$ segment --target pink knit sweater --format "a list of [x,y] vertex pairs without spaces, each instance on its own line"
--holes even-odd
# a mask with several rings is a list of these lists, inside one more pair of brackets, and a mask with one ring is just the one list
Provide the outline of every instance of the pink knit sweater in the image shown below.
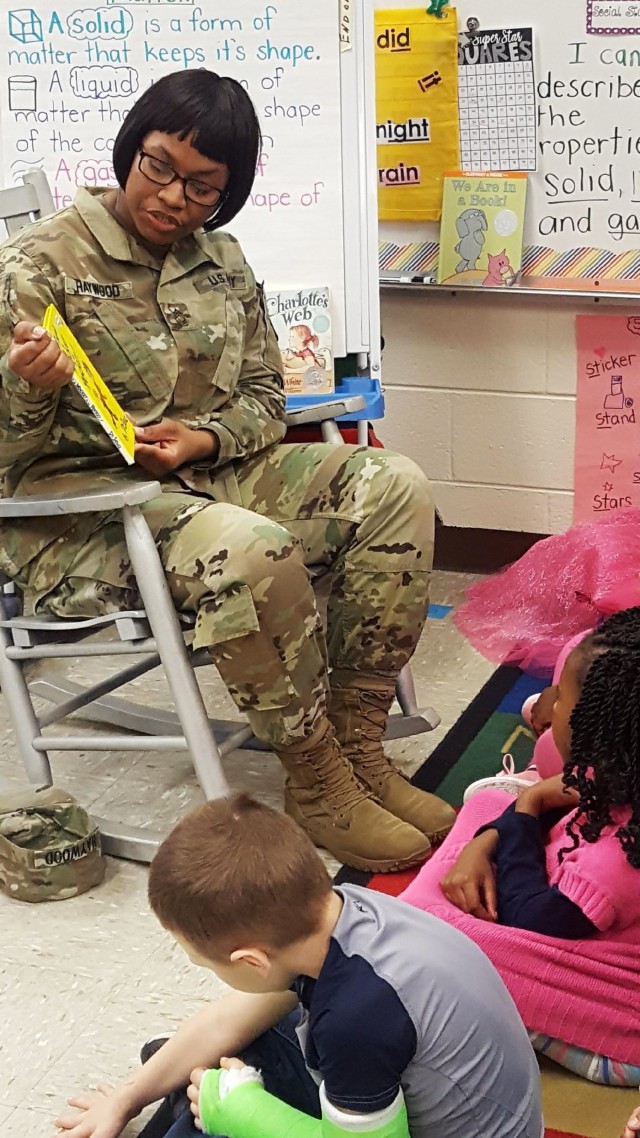
[[550,882],[577,904],[600,931],[591,938],[577,941],[562,940],[487,922],[463,914],[444,897],[438,884],[477,829],[500,815],[513,799],[502,791],[488,790],[476,794],[462,809],[451,835],[401,896],[406,901],[460,928],[484,950],[504,979],[528,1029],[537,1031],[619,1061],[640,1065],[640,870],[631,868],[614,834],[630,814],[625,807],[612,812],[616,824],[607,828],[595,845],[583,842],[559,864],[558,851],[571,844],[565,832],[566,819],[551,830],[547,847],[547,870]]

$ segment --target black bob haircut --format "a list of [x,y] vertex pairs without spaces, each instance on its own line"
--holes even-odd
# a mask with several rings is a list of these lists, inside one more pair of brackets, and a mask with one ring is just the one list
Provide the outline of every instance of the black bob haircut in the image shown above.
[[240,211],[248,199],[254,181],[261,148],[261,133],[256,111],[246,90],[236,81],[204,69],[194,69],[166,74],[146,90],[127,115],[117,135],[113,150],[113,165],[118,184],[124,189],[130,172],[145,137],[153,131],[175,134],[182,140],[191,135],[194,148],[210,160],[226,164],[229,170],[229,179],[224,199],[203,228],[211,230],[228,224]]

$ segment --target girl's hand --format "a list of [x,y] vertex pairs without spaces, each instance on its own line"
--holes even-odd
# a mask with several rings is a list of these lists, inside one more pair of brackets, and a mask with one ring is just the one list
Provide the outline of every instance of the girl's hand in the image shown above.
[[575,790],[565,788],[562,775],[557,775],[533,785],[522,791],[517,800],[515,808],[516,812],[529,814],[536,817],[548,811],[564,807],[570,809],[576,806],[579,801],[579,795]]
[[463,850],[452,868],[440,882],[440,888],[449,901],[463,912],[484,921],[497,922],[497,896],[494,871],[492,860],[498,841],[498,833],[494,830],[490,830],[471,840]]
[[160,477],[177,469],[185,464],[204,461],[209,458],[214,463],[217,454],[218,444],[215,434],[206,430],[195,430],[176,420],[165,418],[158,423],[144,428],[135,426],[136,436],[135,461],[150,473]]
[[628,1121],[621,1135],[621,1138],[636,1138],[636,1137],[640,1131],[640,1108],[637,1108]]
[[73,374],[74,366],[72,362],[60,349],[41,326],[22,321],[16,325],[7,360],[9,368],[18,376],[32,386],[46,392],[54,392],[69,382]]

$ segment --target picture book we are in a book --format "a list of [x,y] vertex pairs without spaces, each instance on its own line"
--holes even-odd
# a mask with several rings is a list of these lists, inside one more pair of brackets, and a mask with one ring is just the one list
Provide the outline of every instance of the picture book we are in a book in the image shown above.
[[135,437],[134,426],[97,371],[54,305],[50,305],[46,310],[42,323],[45,330],[71,360],[74,366],[74,371],[71,382],[82,397],[129,466],[134,463]]
[[445,175],[438,273],[438,283],[456,285],[481,285],[489,287],[508,287],[518,283],[522,262],[523,240],[527,185],[527,175],[523,173],[486,173],[472,174],[452,173]]
[[329,288],[323,287],[297,289],[267,293],[267,311],[277,336],[283,359],[285,389],[287,394],[310,395],[331,394],[335,389],[335,380],[332,347],[332,330]]

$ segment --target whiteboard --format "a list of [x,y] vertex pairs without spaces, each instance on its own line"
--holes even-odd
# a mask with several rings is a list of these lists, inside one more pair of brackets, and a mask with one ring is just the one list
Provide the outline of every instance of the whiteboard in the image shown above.
[[[461,0],[457,5],[459,32],[463,34],[469,17],[476,17],[482,29],[533,26],[535,41],[534,58],[537,95],[537,171],[529,174],[522,285],[571,291],[637,291],[640,272],[640,6],[637,0],[535,0]],[[382,223],[380,229],[380,267],[382,277],[434,273],[437,262],[438,224]],[[391,6],[381,0],[375,0],[377,9]]]
[[79,185],[115,185],[111,159],[112,142],[127,112],[146,87],[163,74],[185,68],[205,67],[241,81],[256,104],[265,140],[251,200],[231,226],[257,276],[271,290],[327,285],[331,289],[335,355],[371,352],[376,367],[379,348],[376,203],[362,188],[375,176],[375,116],[373,110],[373,45],[371,0],[357,5],[346,30],[344,0],[278,0],[277,4],[254,0],[36,0],[24,5],[19,2],[3,6],[0,34],[0,157],[5,185],[20,184],[22,175],[35,167],[46,171],[58,209],[70,204]]

